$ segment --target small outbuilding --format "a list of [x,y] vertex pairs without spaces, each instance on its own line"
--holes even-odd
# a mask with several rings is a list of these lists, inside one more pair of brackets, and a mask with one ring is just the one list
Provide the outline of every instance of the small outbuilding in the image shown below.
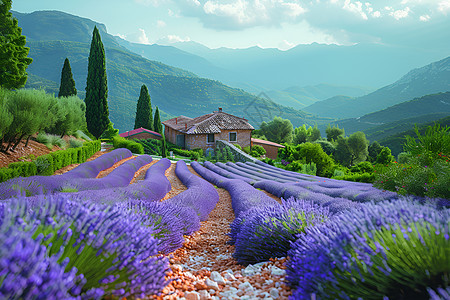
[[141,127],[141,128],[136,129],[119,134],[120,136],[125,138],[128,139],[155,139],[160,140],[162,139],[162,135],[158,133]]
[[276,159],[278,154],[278,149],[283,148],[285,148],[285,146],[275,143],[270,141],[253,138],[251,138],[251,140],[252,146],[257,145],[259,145],[263,147],[266,151],[266,157],[273,159]]

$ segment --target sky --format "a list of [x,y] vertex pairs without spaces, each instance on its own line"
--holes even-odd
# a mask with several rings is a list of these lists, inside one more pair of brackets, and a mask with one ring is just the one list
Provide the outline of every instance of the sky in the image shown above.
[[169,44],[185,41],[194,41],[212,48],[246,48],[255,46],[287,50],[299,44],[317,43],[347,45],[370,42],[411,47],[448,47],[450,27],[450,0],[370,0],[366,1],[342,0],[150,0],[13,0],[13,10],[24,13],[40,10],[57,10],[83,17],[105,24],[110,34],[117,35],[131,42],[147,44]]

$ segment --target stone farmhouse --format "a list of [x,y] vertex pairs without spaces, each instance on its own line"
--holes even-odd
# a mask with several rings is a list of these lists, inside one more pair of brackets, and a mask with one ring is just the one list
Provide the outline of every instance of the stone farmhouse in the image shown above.
[[166,140],[177,145],[189,150],[200,148],[205,151],[209,148],[215,148],[217,140],[224,140],[234,144],[238,144],[243,148],[251,145],[251,134],[254,128],[245,118],[238,117],[224,112],[220,109],[212,113],[194,118],[190,118],[185,116],[181,116],[162,122],[165,126],[164,133]]

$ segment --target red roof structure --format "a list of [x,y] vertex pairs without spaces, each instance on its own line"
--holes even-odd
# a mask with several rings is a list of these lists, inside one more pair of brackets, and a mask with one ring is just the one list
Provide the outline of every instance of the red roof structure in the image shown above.
[[158,133],[141,127],[141,128],[136,129],[119,134],[120,136],[125,138],[134,136],[140,134],[145,133],[149,134],[155,138],[157,139],[161,139],[162,137],[162,135]]
[[251,141],[252,143],[261,144],[273,146],[280,148],[285,148],[285,146],[269,141],[260,139],[252,138],[251,137]]

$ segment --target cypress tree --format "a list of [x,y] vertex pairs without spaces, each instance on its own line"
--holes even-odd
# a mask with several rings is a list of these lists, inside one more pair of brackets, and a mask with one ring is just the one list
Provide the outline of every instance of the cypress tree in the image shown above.
[[162,124],[160,119],[160,115],[158,107],[156,107],[155,115],[154,120],[154,125],[153,127],[155,132],[157,132],[161,134],[163,134],[162,129]]
[[1,86],[7,89],[18,89],[24,86],[27,80],[27,75],[26,70],[32,59],[27,56],[29,52],[29,48],[25,47],[26,41],[26,37],[22,35],[22,30],[18,25],[17,19],[12,17],[12,13],[10,12],[12,5],[12,0],[2,0],[0,3],[0,86]]
[[167,156],[167,148],[166,141],[164,135],[163,135],[162,139],[161,152],[161,156],[164,158],[168,157]]
[[64,62],[63,68],[61,74],[61,80],[59,92],[58,97],[66,97],[73,96],[77,95],[77,91],[75,85],[75,81],[74,81],[70,65],[68,58],[66,58]]
[[104,47],[97,27],[94,27],[90,50],[88,66],[88,70],[85,101],[86,105],[86,115],[87,129],[97,140],[106,129],[107,129],[110,122],[107,99],[107,81],[105,55]]
[[153,118],[151,104],[151,99],[147,88],[145,84],[141,88],[140,95],[139,100],[138,98],[136,113],[134,129],[141,128],[145,128],[149,130],[153,130]]

